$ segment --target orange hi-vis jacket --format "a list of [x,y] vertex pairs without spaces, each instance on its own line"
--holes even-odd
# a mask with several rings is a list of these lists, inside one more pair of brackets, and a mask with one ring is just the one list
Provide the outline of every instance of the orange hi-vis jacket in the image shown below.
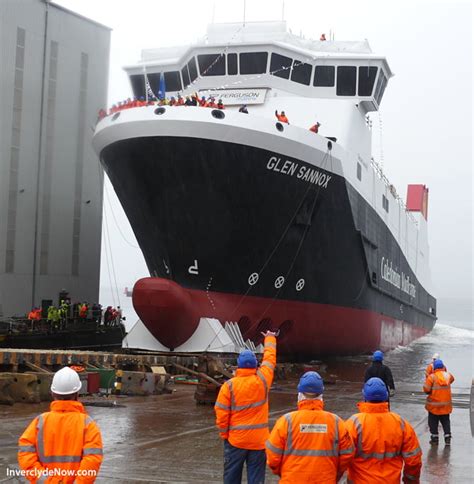
[[[68,400],[62,401],[58,400],[51,403],[51,411],[41,414],[32,421],[19,440],[18,460],[21,469],[27,471],[27,478],[30,482],[65,483],[89,484],[95,481],[103,458],[102,441],[100,431],[97,425],[86,413],[81,402]],[[50,477],[45,480],[40,480],[42,471],[47,471]]]
[[298,410],[282,416],[276,423],[266,444],[267,463],[274,474],[281,476],[280,483],[335,483],[340,478],[347,468],[354,455],[354,446],[345,426],[344,421],[334,414],[323,410],[323,400],[304,400],[298,403]]
[[438,369],[427,377],[423,387],[423,391],[428,394],[425,406],[426,410],[431,413],[437,415],[443,415],[451,413],[452,411],[451,383],[454,382],[454,376],[442,369]]
[[278,114],[276,114],[276,116],[278,120],[278,121],[289,124],[289,121],[286,115]]
[[241,449],[254,450],[263,450],[269,434],[268,425],[268,394],[272,384],[276,360],[276,338],[272,336],[266,336],[264,344],[264,352],[262,364],[258,369],[237,368],[235,376],[222,385],[215,404],[216,422],[221,438],[227,439],[230,444]]
[[354,459],[349,466],[348,481],[357,484],[391,484],[400,483],[402,468],[404,464],[403,475],[403,482],[419,482],[422,463],[422,452],[415,432],[409,423],[397,414],[389,411],[388,402],[377,403],[359,402],[358,406],[361,413],[355,414],[346,421],[346,426],[356,446],[356,453]]

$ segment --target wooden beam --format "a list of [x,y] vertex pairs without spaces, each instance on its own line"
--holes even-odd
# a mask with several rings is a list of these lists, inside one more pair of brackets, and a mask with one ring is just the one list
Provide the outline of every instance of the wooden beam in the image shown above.
[[24,365],[36,371],[41,373],[45,373],[49,374],[52,373],[52,372],[42,367],[30,362],[24,362]]
[[221,383],[209,376],[204,373],[195,371],[187,368],[184,366],[177,363],[173,362],[172,365],[179,369],[187,372],[196,376],[197,376],[201,377],[218,386],[218,387],[222,386],[222,383]]

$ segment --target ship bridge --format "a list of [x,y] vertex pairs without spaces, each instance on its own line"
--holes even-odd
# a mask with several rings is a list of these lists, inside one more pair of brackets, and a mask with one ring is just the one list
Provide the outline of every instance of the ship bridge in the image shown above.
[[189,46],[143,50],[141,61],[136,65],[124,67],[130,78],[134,95],[139,97],[151,94],[158,95],[161,74],[163,74],[167,95],[185,95],[197,92],[204,94],[215,93],[216,98],[223,96],[226,105],[241,103],[237,94],[233,93],[234,102],[225,93],[229,91],[256,90],[264,90],[263,95],[257,95],[246,104],[262,104],[269,95],[284,95],[307,98],[339,100],[351,100],[365,113],[378,110],[388,81],[392,74],[385,57],[373,54],[367,41],[317,41],[294,35],[286,30],[286,22],[250,22],[245,24],[237,23],[213,24],[209,26],[205,37],[193,45]]

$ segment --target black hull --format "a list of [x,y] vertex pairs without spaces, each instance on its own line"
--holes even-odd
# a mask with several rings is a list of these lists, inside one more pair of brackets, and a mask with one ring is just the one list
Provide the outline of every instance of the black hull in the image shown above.
[[[436,300],[421,286],[394,237],[376,212],[344,178],[331,172],[331,152],[315,154],[319,168],[307,163],[258,148],[221,141],[193,138],[150,137],[124,140],[108,146],[101,152],[101,159],[133,228],[152,276],[173,280],[186,289],[257,297],[268,300],[269,309],[262,312],[262,319],[271,317],[272,300],[285,300],[364,310],[408,322],[425,331],[431,330],[436,320]],[[391,262],[398,272],[407,275],[416,289],[414,296],[384,280],[380,270],[382,258]],[[243,316],[237,308],[226,316],[236,322]],[[259,273],[258,283],[248,284],[252,273]],[[316,170],[312,177],[298,176],[301,171]],[[302,278],[305,286],[298,291],[297,284]],[[279,288],[278,277],[284,277],[284,284]]]

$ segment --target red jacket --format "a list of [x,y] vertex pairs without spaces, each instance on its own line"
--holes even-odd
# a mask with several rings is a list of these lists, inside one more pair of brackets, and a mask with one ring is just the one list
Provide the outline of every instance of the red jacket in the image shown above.
[[289,121],[286,115],[280,114],[279,115],[276,111],[275,113],[276,117],[277,117],[278,121],[289,124]]

